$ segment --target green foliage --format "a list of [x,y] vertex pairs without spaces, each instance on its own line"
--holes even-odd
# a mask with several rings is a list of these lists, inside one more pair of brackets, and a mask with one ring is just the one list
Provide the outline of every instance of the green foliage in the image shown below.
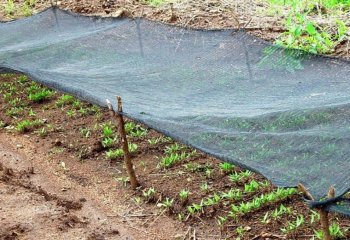
[[10,16],[14,14],[15,13],[15,9],[14,0],[7,0],[5,4],[4,5],[5,14],[8,16]]
[[235,167],[235,166],[227,162],[222,162],[224,163],[220,163],[219,168],[220,168],[222,172],[227,173],[229,173],[233,171]]
[[[332,53],[337,45],[346,38],[347,30],[348,30],[346,25],[343,21],[337,20],[335,22],[336,31],[333,31],[332,27],[323,27],[311,20],[308,16],[316,9],[322,9],[319,5],[318,1],[310,2],[307,4],[303,1],[288,1],[291,7],[291,8],[285,22],[285,28],[288,30],[280,35],[276,42],[277,44],[291,48],[301,49],[315,54],[318,53]],[[339,3],[328,1],[322,1],[330,3],[323,6],[337,5]],[[350,6],[349,2],[346,3]]]
[[107,138],[103,138],[102,142],[102,146],[105,148],[109,148],[113,146],[114,146],[117,141],[117,139],[116,138],[106,137]]
[[30,100],[34,102],[35,102],[39,103],[44,101],[48,99],[52,94],[52,91],[51,91],[47,89],[40,89],[40,90],[33,92],[29,93],[28,98]]
[[239,215],[243,215],[260,208],[264,205],[269,203],[278,201],[286,199],[288,197],[293,195],[297,193],[297,190],[293,188],[287,189],[283,189],[279,188],[275,191],[267,194],[261,194],[261,195],[254,198],[250,201],[246,202],[241,202],[240,205],[231,205],[231,210],[228,215],[234,218],[236,218],[238,214]]
[[239,173],[235,172],[229,175],[230,180],[233,182],[237,182],[245,180],[249,178],[252,174],[252,172],[248,170],[246,170],[244,171]]
[[124,151],[121,149],[115,149],[113,150],[111,149],[107,151],[106,154],[107,159],[112,160],[116,159],[123,156],[124,155]]
[[296,220],[292,222],[288,221],[286,227],[281,229],[282,232],[285,233],[293,232],[294,231],[298,228],[302,226],[305,222],[304,217],[303,215],[300,215],[295,219]]
[[229,200],[241,200],[242,198],[242,191],[239,189],[230,189],[230,190],[226,192],[222,192],[221,194],[221,198]]
[[164,201],[158,204],[157,206],[160,207],[167,209],[168,209],[172,208],[174,200],[175,199],[171,199],[167,197]]
[[161,167],[166,168],[172,167],[172,166],[178,162],[179,162],[187,158],[188,156],[189,155],[185,152],[181,152],[183,153],[171,153],[161,158],[160,165]]
[[72,103],[76,100],[75,99],[74,97],[70,95],[65,95],[65,94],[60,97],[59,98],[56,102],[56,106],[59,107],[63,107],[67,105],[74,104]]
[[128,149],[130,153],[133,153],[137,151],[138,147],[138,145],[134,143],[128,143]]
[[32,120],[25,120],[18,122],[16,126],[16,129],[17,131],[22,133],[31,130],[31,128],[36,127],[42,125],[42,121],[38,120],[30,121]]
[[148,189],[144,189],[142,192],[143,197],[147,198],[145,199],[149,201],[150,201],[154,199],[156,194],[156,190],[152,187]]
[[144,0],[146,4],[156,7],[161,5],[165,3],[167,1],[165,0]]
[[135,122],[128,122],[125,124],[125,128],[126,134],[131,136],[132,137],[138,138],[146,136],[148,131],[144,128],[139,125],[134,123]]
[[190,194],[190,191],[188,191],[184,189],[179,192],[179,196],[181,201],[186,201],[188,198]]
[[90,129],[86,127],[82,127],[81,129],[80,127],[80,132],[83,137],[88,138],[91,136],[91,130]]

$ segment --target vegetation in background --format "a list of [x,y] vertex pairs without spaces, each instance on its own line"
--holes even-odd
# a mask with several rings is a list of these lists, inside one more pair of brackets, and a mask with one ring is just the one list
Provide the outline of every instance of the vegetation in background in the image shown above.
[[[347,12],[350,7],[350,0],[294,0],[269,0],[273,8],[279,5],[286,7],[286,12],[287,16],[284,24],[286,31],[280,35],[276,42],[279,45],[304,50],[308,52],[325,54],[332,53],[338,44],[348,38],[348,28],[345,22],[339,19],[338,15]],[[315,19],[329,18],[330,15],[334,21],[328,20],[327,24],[321,24],[317,21]],[[284,13],[275,13],[279,15]]]

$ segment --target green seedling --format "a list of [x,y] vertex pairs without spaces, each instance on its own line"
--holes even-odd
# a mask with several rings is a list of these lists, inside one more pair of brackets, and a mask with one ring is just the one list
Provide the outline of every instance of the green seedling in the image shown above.
[[73,104],[73,103],[75,100],[75,98],[73,96],[69,95],[62,95],[56,102],[56,106],[59,107],[63,107],[68,105]]
[[133,153],[137,151],[138,147],[138,145],[134,143],[128,143],[128,148],[130,153]]
[[116,181],[122,182],[122,183],[125,188],[130,180],[129,177],[123,177],[125,176],[117,178],[116,177]]
[[231,189],[227,192],[223,192],[222,191],[221,196],[223,199],[232,200],[241,200],[242,198],[242,193],[240,189]]
[[193,215],[198,212],[202,212],[203,214],[203,206],[201,204],[197,204],[193,203],[192,205],[187,207],[187,209],[190,215]]
[[66,113],[68,117],[72,117],[71,118],[76,116],[76,110],[75,109],[71,109],[66,112]]
[[249,170],[245,170],[247,171],[244,171],[240,173],[235,172],[229,175],[229,177],[232,182],[237,182],[242,181],[247,179],[251,176],[251,172]]
[[210,188],[207,182],[205,182],[200,185],[200,189],[204,192],[208,192],[210,189]]
[[190,191],[184,189],[180,191],[179,194],[180,200],[183,202],[187,201],[189,197],[190,193]]
[[275,219],[277,219],[281,217],[285,214],[289,215],[293,212],[292,211],[290,207],[286,207],[282,204],[278,207],[280,208],[276,208],[272,213],[272,217]]
[[164,201],[156,205],[159,207],[163,208],[168,209],[168,210],[172,208],[174,200],[175,199],[171,199],[167,197]]
[[30,107],[28,114],[28,115],[32,117],[36,116],[36,114]]
[[102,142],[102,146],[105,148],[109,148],[115,145],[117,141],[117,140],[118,139],[114,138],[107,137],[103,139]]
[[333,222],[329,228],[330,234],[333,239],[337,239],[344,238],[344,234],[341,229],[339,225],[335,222]]
[[297,216],[296,220],[292,222],[288,221],[286,227],[281,229],[282,232],[285,233],[293,232],[294,231],[303,225],[305,221],[303,215],[298,215],[300,216]]
[[41,125],[42,123],[42,121],[38,120],[31,121],[29,120],[24,120],[22,121],[17,123],[16,128],[17,131],[22,133],[25,132],[29,131],[32,127],[36,127]]
[[125,124],[125,128],[126,134],[131,136],[132,137],[138,138],[146,136],[148,131],[144,128],[139,125],[134,123],[135,122],[129,122]]
[[80,127],[80,132],[83,137],[88,138],[91,136],[91,130],[89,128],[83,127],[81,129]]
[[15,117],[20,115],[24,110],[24,108],[22,107],[13,107],[11,108],[6,111],[6,115],[11,117]]
[[246,193],[250,193],[254,192],[258,190],[260,186],[260,184],[254,180],[251,181],[251,182],[244,185],[244,192]]
[[227,174],[228,173],[232,172],[234,170],[235,166],[229,163],[225,162],[224,163],[220,163],[219,167],[223,173]]
[[217,218],[217,224],[222,228],[224,226],[228,219],[227,217],[219,216]]
[[48,133],[45,127],[42,128],[36,132],[39,137],[45,137],[49,134]]
[[177,143],[173,144],[169,146],[168,145],[164,151],[166,152],[164,153],[171,154],[176,153],[184,149],[184,147],[179,145],[180,144]]
[[203,200],[202,205],[205,206],[212,206],[218,204],[220,202],[221,198],[217,193],[213,193],[215,194]]
[[15,5],[13,0],[7,0],[5,6],[4,4],[4,9],[7,16],[12,16],[15,12]]
[[107,151],[106,154],[107,159],[112,160],[114,160],[123,156],[124,155],[124,151],[121,149],[117,149],[113,150],[111,149]]
[[40,103],[46,100],[52,95],[52,91],[51,91],[47,89],[42,89],[39,91],[34,93],[30,93],[28,96],[28,99],[34,102],[39,103]]
[[151,145],[155,145],[159,143],[161,140],[161,138],[150,138],[152,139],[148,139],[148,143]]
[[187,156],[186,152],[182,152],[181,154],[175,153],[171,153],[161,158],[160,165],[161,167],[166,168],[172,167],[172,166],[181,161],[185,159]]
[[111,138],[114,133],[113,129],[112,128],[110,125],[106,124],[107,125],[104,125],[102,130],[103,138]]
[[156,194],[156,190],[152,187],[150,188],[146,190],[146,189],[142,191],[143,196],[145,197],[147,201],[155,200],[154,199]]

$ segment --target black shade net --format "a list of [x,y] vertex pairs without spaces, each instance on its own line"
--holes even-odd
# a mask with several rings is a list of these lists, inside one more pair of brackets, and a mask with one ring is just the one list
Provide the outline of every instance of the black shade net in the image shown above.
[[[349,204],[341,198],[350,189],[350,63],[344,60],[313,55],[302,51],[283,48],[269,44],[242,31],[230,30],[197,30],[181,28],[142,19],[123,19],[84,17],[54,8],[28,18],[0,24],[0,72],[20,72],[29,75],[33,80],[101,106],[106,106],[105,99],[110,99],[115,107],[115,96],[122,96],[124,114],[176,139],[221,159],[262,174],[279,187],[292,187],[302,182],[316,199],[312,206],[320,205],[332,211],[350,212]],[[321,202],[331,185],[336,189],[336,198],[331,201]]]

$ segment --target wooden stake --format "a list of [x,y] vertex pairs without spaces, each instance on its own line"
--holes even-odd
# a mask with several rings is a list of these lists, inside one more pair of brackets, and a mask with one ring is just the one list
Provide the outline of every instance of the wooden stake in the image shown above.
[[[324,208],[320,208],[318,209],[320,216],[320,221],[321,225],[324,235],[324,240],[332,240],[329,229],[329,222],[328,213]],[[303,184],[299,183],[298,186],[298,190],[302,192],[305,195],[311,200],[314,200],[313,196],[311,195],[307,189]],[[335,195],[335,189],[331,186],[328,193],[328,198],[333,198]]]
[[137,180],[136,176],[131,159],[126,134],[124,121],[122,113],[122,101],[120,97],[118,95],[117,99],[118,107],[117,115],[115,112],[109,100],[107,99],[106,101],[112,117],[114,118],[116,115],[117,119],[117,124],[119,136],[120,140],[122,144],[122,148],[124,155],[124,161],[127,171],[131,186],[134,191],[139,186],[139,182]]

